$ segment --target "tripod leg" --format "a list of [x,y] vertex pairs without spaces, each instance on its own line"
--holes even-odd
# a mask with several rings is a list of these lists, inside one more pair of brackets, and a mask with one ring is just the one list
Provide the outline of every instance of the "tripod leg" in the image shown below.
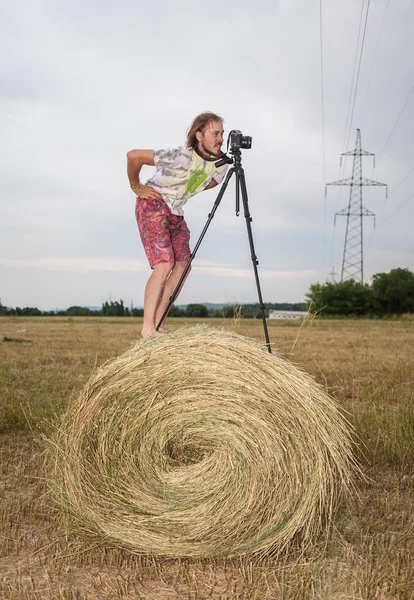
[[160,328],[177,296],[184,280],[190,268],[192,262],[198,250],[210,224],[221,201],[231,177],[234,172],[233,166],[228,172],[218,195],[213,206],[212,210],[208,216],[208,218],[203,230],[197,242],[178,283],[171,296],[168,304],[156,327],[156,331]]
[[249,211],[247,191],[243,167],[239,167],[239,177],[245,217],[252,260],[256,284],[262,317],[264,333],[267,347],[269,353],[272,353],[265,314],[265,308],[262,297],[257,265],[258,265],[258,260],[255,252],[251,224],[252,218]]

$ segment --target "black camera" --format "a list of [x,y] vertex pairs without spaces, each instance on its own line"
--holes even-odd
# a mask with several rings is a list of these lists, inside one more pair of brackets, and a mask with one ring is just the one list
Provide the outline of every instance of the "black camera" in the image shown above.
[[230,150],[241,149],[250,149],[252,144],[252,136],[246,136],[242,135],[241,131],[237,130],[233,130],[229,132],[230,146]]

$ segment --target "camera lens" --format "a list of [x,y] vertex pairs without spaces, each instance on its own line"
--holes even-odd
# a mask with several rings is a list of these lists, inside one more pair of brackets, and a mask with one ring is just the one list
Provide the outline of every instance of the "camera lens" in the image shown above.
[[246,149],[250,149],[252,144],[252,137],[250,136],[242,136],[241,139],[241,148]]

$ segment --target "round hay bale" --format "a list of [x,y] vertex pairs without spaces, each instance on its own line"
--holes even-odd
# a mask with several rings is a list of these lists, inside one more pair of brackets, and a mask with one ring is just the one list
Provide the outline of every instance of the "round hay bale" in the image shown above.
[[53,444],[54,490],[61,504],[81,521],[85,529],[99,534],[112,544],[138,553],[176,557],[190,556],[223,557],[255,553],[279,553],[299,532],[302,542],[311,540],[329,520],[340,494],[348,484],[353,467],[352,446],[347,424],[334,402],[312,378],[281,357],[267,352],[262,345],[235,333],[200,326],[180,329],[174,333],[140,340],[133,348],[99,368],[65,416]]

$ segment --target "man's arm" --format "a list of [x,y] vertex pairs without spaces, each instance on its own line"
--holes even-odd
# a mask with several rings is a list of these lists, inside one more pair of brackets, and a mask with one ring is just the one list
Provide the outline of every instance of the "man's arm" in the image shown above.
[[218,184],[213,178],[205,189],[204,187],[204,190],[208,190],[217,186]]
[[142,198],[157,198],[162,199],[161,194],[149,186],[141,185],[139,178],[140,172],[143,165],[155,166],[154,154],[153,150],[140,150],[134,149],[127,152],[127,174],[132,191],[138,196]]
[[139,174],[143,165],[155,166],[154,155],[153,150],[130,150],[127,154],[127,173],[130,183],[131,187],[139,186]]

